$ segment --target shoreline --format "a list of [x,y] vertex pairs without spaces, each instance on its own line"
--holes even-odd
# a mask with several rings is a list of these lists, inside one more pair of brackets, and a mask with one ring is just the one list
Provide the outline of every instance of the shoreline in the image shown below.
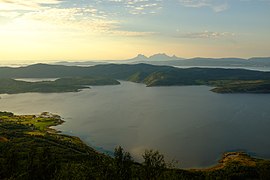
[[[231,161],[237,161],[242,158],[249,160],[251,159],[255,160],[270,161],[270,159],[261,157],[256,155],[253,154],[255,153],[249,153],[246,151],[240,150],[242,151],[230,151],[224,152],[218,156],[215,163],[211,165],[203,167],[195,168],[190,167],[188,168],[175,168],[179,170],[181,169],[189,171],[210,171],[224,168],[226,166],[226,162]],[[68,136],[80,139],[85,145],[96,150],[99,153],[101,153],[105,155],[106,156],[112,157],[114,156],[109,154],[113,154],[113,152],[102,148],[103,147],[96,147],[92,146],[87,143],[82,139],[78,136],[74,135],[70,135],[66,134],[61,131],[52,128],[65,123],[65,122],[61,117],[61,116],[58,117],[62,119],[61,120],[57,125],[55,125],[50,126],[47,128],[53,131],[47,133],[53,133]],[[135,162],[138,163],[140,162]]]

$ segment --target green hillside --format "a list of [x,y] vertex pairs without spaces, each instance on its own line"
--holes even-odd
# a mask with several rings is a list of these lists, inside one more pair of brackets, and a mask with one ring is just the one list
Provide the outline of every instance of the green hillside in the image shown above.
[[106,85],[116,85],[120,84],[119,82],[113,79],[108,78],[94,77],[77,77],[73,78],[61,78],[54,81],[29,82],[15,80],[13,79],[0,79],[0,93],[5,94],[3,93],[12,94],[20,93],[33,92],[51,93],[64,92],[77,92],[82,89],[89,88],[89,86]]

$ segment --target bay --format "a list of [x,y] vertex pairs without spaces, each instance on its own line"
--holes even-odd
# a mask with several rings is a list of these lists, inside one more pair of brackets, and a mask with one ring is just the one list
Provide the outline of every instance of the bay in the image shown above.
[[159,87],[146,87],[142,84],[121,81],[121,85],[113,86],[102,86],[92,87],[77,93],[29,93],[9,95],[5,94],[0,95],[0,107],[1,111],[9,111],[19,114],[37,114],[46,111],[58,114],[62,116],[66,122],[60,126],[54,127],[63,133],[80,137],[83,141],[100,151],[107,152],[112,152],[115,147],[120,145],[130,152],[136,160],[141,161],[141,155],[145,149],[157,149],[169,159],[174,159],[179,161],[180,167],[189,168],[207,167],[216,164],[223,152],[230,151],[243,150],[263,158],[270,158],[270,143],[269,139],[270,135],[270,113],[269,109],[270,105],[270,94],[217,94],[210,91],[211,87],[201,86]]

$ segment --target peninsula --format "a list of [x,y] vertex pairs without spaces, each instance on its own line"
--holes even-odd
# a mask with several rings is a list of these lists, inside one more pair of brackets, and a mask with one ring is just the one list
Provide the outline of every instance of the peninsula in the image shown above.
[[8,78],[6,79],[0,79],[0,94],[5,94],[3,93],[10,94],[24,93],[31,92],[51,93],[72,92],[77,92],[81,90],[81,89],[90,88],[89,86],[108,85],[116,85],[121,84],[116,80],[108,78],[96,77],[73,77],[71,78],[61,78],[54,81],[29,82],[21,81]]

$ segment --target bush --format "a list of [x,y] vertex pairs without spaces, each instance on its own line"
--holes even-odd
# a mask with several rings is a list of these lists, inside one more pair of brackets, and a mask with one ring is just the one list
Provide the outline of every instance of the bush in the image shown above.
[[164,155],[160,154],[158,151],[150,150],[146,150],[144,154],[143,155],[144,160],[143,165],[143,170],[145,179],[157,179],[161,177],[166,169],[166,163],[164,159]]

